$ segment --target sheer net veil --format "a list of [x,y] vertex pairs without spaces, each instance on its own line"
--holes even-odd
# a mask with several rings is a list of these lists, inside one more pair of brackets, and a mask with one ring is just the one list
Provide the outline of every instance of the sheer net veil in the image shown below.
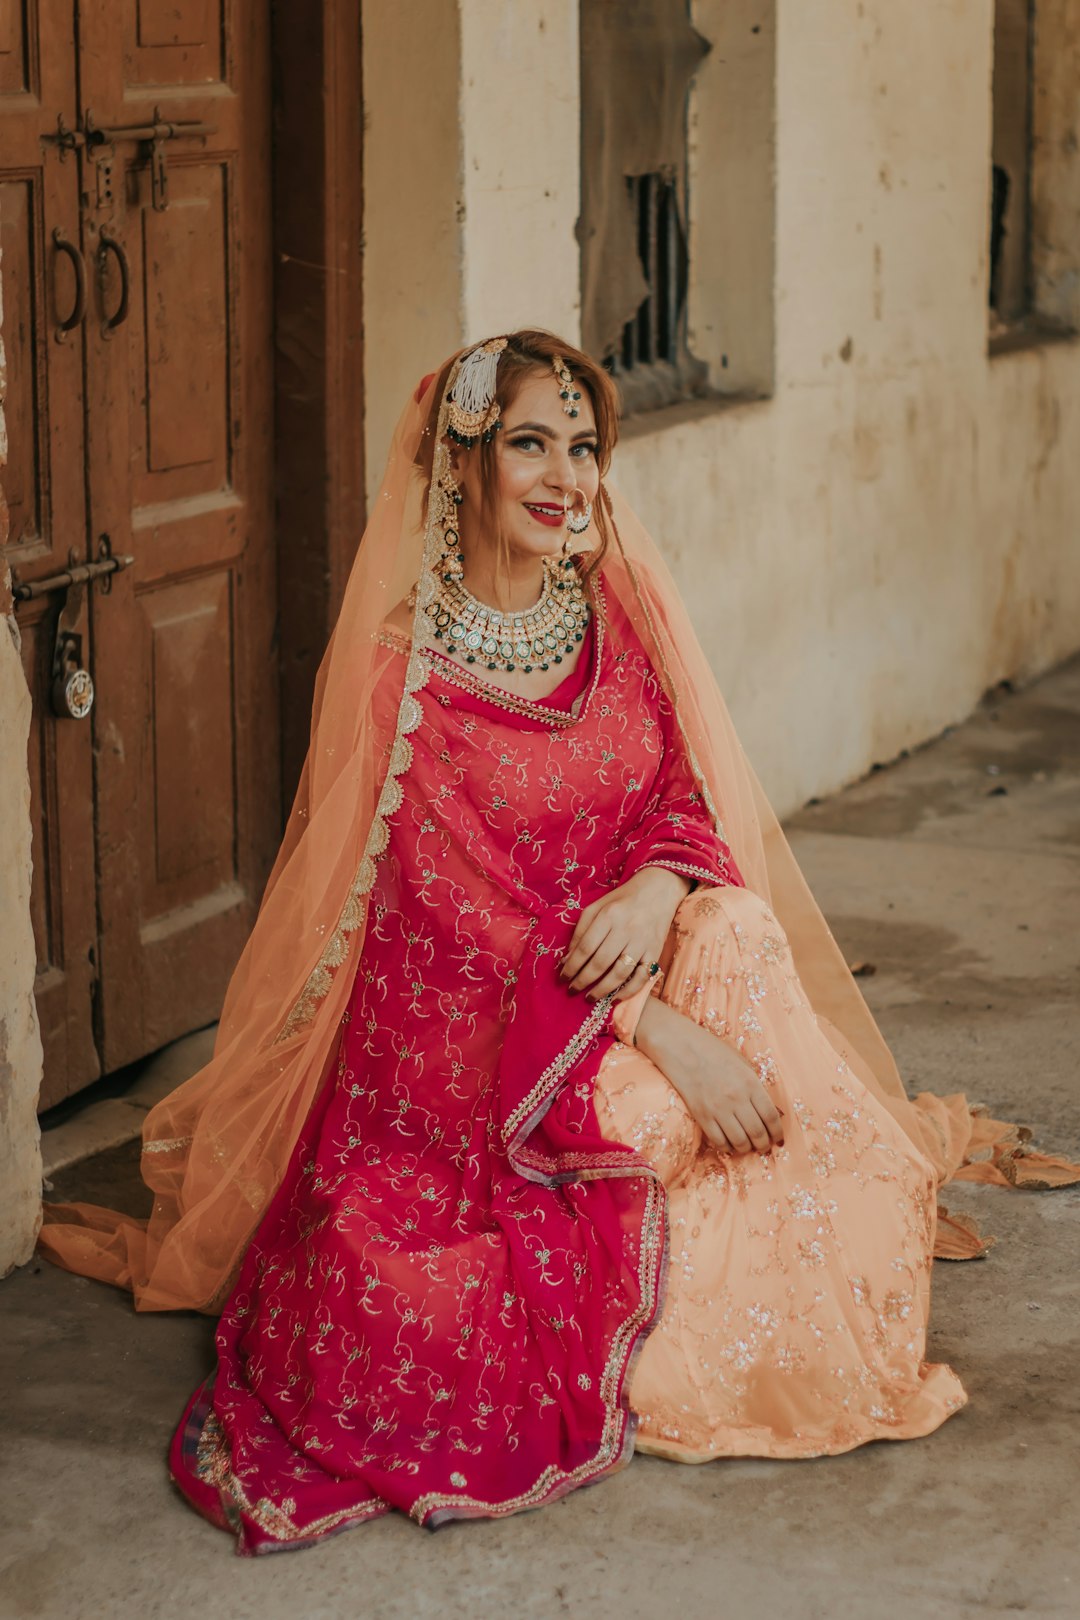
[[[308,758],[256,922],[230,983],[210,1063],[150,1111],[144,1126],[142,1173],[154,1199],[148,1221],[86,1204],[46,1206],[40,1244],[47,1256],[70,1270],[132,1290],[138,1309],[219,1309],[244,1250],[284,1172],[311,1105],[330,1071],[364,938],[367,900],[411,759],[410,733],[419,723],[434,567],[442,550],[440,476],[448,471],[448,397],[469,346],[426,380],[405,405],[316,685]],[[742,751],[716,682],[658,548],[617,490],[605,487],[603,581],[634,623],[671,698],[699,781],[748,886],[768,901],[791,941],[801,979],[818,1018],[836,1047],[934,1164],[940,1183],[959,1173],[976,1180],[1023,1180],[1014,1167],[1024,1157],[1030,1183],[1068,1179],[1061,1162],[1026,1153],[1016,1130],[974,1118],[963,1097],[907,1099],[891,1055],[807,886],[785,837]],[[392,610],[411,597],[414,602],[410,656],[405,661],[381,644],[378,630]],[[378,720],[373,697],[391,679],[401,687],[393,730]],[[939,1253],[979,1253],[980,1240],[946,1221]],[[979,1147],[985,1164],[965,1164]]]

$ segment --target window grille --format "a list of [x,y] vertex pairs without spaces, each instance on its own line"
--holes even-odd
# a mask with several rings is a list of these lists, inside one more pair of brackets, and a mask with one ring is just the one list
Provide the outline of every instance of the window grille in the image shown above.
[[689,0],[579,0],[581,91],[581,209],[577,235],[581,246],[582,342],[617,377],[625,411],[652,410],[705,390],[707,369],[687,353],[688,260],[686,230],[688,92],[709,44],[692,24]]
[[685,304],[687,276],[686,255],[679,226],[673,180],[657,173],[627,178],[627,186],[637,221],[638,251],[649,292],[636,315],[624,328],[617,361],[626,368],[661,360],[676,363],[679,326]]
[[638,254],[647,293],[635,315],[626,323],[614,352],[604,360],[608,370],[618,378],[626,411],[653,409],[703,391],[707,368],[687,354],[685,338],[686,306],[688,283],[688,257],[678,203],[675,176],[657,172],[626,178],[626,186],[636,221]]

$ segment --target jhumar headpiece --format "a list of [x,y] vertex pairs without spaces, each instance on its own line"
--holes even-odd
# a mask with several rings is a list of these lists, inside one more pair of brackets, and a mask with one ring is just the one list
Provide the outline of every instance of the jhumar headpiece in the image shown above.
[[579,414],[578,402],[581,398],[581,393],[575,387],[572,375],[561,356],[552,356],[552,365],[560,390],[560,397],[563,402],[563,410],[570,418],[576,418]]
[[496,377],[498,361],[507,344],[507,338],[499,337],[489,341],[468,354],[462,361],[448,401],[447,434],[465,449],[472,449],[478,441],[490,442],[501,426],[496,390]]

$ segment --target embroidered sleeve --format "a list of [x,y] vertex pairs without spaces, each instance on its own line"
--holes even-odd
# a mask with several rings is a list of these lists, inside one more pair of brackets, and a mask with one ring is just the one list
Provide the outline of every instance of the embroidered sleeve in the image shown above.
[[670,704],[664,697],[660,709],[664,748],[655,782],[642,816],[628,837],[622,875],[624,882],[645,866],[660,866],[691,879],[693,884],[745,886],[729,849],[717,831],[691,769]]

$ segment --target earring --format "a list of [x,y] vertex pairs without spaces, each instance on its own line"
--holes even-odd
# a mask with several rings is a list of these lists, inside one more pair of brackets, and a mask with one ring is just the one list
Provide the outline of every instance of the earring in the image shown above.
[[456,522],[456,510],[462,503],[464,498],[449,468],[440,479],[444,554],[438,566],[444,582],[462,580],[464,573],[464,556],[460,546],[460,538]]

